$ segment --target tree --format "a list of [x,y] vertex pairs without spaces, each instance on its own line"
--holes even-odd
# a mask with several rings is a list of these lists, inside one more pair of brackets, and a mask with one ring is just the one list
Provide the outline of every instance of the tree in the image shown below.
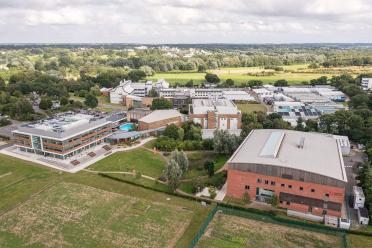
[[176,140],[177,140],[181,137],[179,137],[178,128],[175,124],[169,124],[171,125],[167,125],[164,131],[163,135],[173,139]]
[[94,108],[98,106],[98,100],[95,96],[91,94],[87,94],[85,97],[85,99],[84,104],[91,108]]
[[145,78],[146,76],[145,72],[141,70],[137,69],[133,69],[135,70],[131,70],[128,74],[128,78],[134,82],[137,82]]
[[167,179],[168,183],[172,188],[174,192],[177,188],[180,180],[182,176],[182,171],[179,166],[177,162],[175,160],[171,159],[168,164],[165,170],[165,176]]
[[61,97],[60,102],[61,105],[67,105],[69,102],[68,98],[66,97]]
[[363,93],[362,94],[358,94],[352,97],[351,96],[350,102],[350,106],[354,108],[363,107],[367,107],[369,102],[369,98],[367,94]]
[[249,80],[247,85],[252,88],[257,87],[261,87],[263,84],[263,82],[259,80]]
[[146,76],[152,76],[156,73],[155,72],[150,66],[143,65],[145,66],[141,66],[139,69],[144,72]]
[[205,72],[206,70],[206,66],[203,64],[199,65],[198,66],[198,72]]
[[207,170],[209,177],[212,177],[214,175],[214,171],[215,163],[212,161],[208,160],[206,161],[205,161],[204,165],[204,169]]
[[155,88],[153,88],[149,91],[148,96],[151,97],[158,97],[159,95]]
[[227,87],[233,87],[234,85],[234,80],[230,79],[228,79],[226,80],[224,85]]
[[297,124],[295,129],[298,131],[304,131],[304,122],[302,117],[299,117],[297,120]]
[[39,108],[45,110],[51,109],[52,105],[53,105],[52,100],[48,97],[42,97],[39,104]]
[[277,80],[274,84],[275,87],[283,87],[288,86],[288,81],[283,79],[279,80]]
[[208,83],[212,83],[216,84],[220,82],[220,78],[215,74],[210,73],[206,73],[205,78]]
[[88,92],[94,96],[99,96],[101,95],[100,88],[98,85],[96,85],[90,88],[90,92]]
[[189,88],[193,88],[194,86],[193,80],[190,80],[184,85]]
[[173,107],[172,103],[168,100],[164,98],[157,98],[153,99],[151,108],[152,110],[167,109],[172,109]]
[[217,130],[215,131],[214,132],[214,151],[218,153],[231,155],[229,154],[231,154],[236,150],[240,143],[240,138],[232,134],[229,134],[227,130]]
[[185,173],[188,169],[189,164],[187,156],[184,151],[178,151],[176,148],[170,155],[170,159],[176,161],[179,167],[182,171],[182,173]]
[[6,87],[5,81],[1,76],[0,78],[0,91],[4,91]]

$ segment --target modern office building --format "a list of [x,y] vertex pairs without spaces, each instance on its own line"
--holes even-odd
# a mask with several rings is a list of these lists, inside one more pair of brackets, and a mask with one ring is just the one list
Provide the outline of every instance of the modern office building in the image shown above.
[[78,154],[103,142],[106,137],[110,135],[113,131],[125,117],[123,113],[114,114],[109,116],[99,113],[84,113],[66,112],[54,116],[54,117],[31,123],[20,125],[17,130],[12,132],[16,146],[22,151],[59,159],[66,159]]
[[189,107],[189,119],[196,123],[200,124],[203,129],[214,129],[229,130],[227,129],[235,130],[241,128],[241,112],[233,102],[225,99],[218,99],[214,100],[208,99],[193,99],[192,103]]
[[278,130],[262,129],[252,131],[228,161],[227,196],[241,198],[247,193],[252,200],[269,202],[276,198],[280,207],[299,212],[320,216],[326,215],[340,217],[346,213],[344,202],[347,179],[340,147],[338,142],[332,137],[317,133],[310,133],[288,130]]

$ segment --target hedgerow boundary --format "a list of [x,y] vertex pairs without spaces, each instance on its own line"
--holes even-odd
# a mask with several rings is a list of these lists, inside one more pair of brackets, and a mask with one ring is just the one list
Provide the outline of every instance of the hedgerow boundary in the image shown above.
[[190,200],[201,202],[202,201],[210,204],[214,204],[215,206],[211,211],[207,217],[191,242],[189,248],[194,248],[201,237],[202,237],[209,224],[218,210],[222,210],[222,213],[247,218],[264,221],[275,224],[284,225],[291,227],[298,228],[311,231],[340,236],[343,240],[343,248],[349,248],[349,243],[345,234],[351,234],[372,237],[372,233],[368,233],[360,231],[339,229],[325,226],[324,224],[310,223],[305,220],[294,220],[283,217],[272,211],[267,211],[258,209],[241,207],[233,204],[229,204],[195,196],[185,195],[176,192],[174,193],[157,189],[120,178],[111,175],[100,173],[97,175],[99,175],[105,178],[128,184],[134,185],[142,188],[184,198]]

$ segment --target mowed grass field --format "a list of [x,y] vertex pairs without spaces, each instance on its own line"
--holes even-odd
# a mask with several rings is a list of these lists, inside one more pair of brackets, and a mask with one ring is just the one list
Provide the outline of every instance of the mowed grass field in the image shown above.
[[73,183],[60,183],[38,195],[19,207],[0,217],[0,247],[42,246],[47,247],[78,247],[98,247],[174,247],[178,240],[182,236],[192,217],[193,212],[184,208],[168,204],[152,202],[138,198],[123,195]]
[[236,103],[237,106],[239,110],[243,113],[260,112],[258,111],[265,112],[266,114],[267,110],[267,107],[266,109],[265,105],[258,103]]
[[4,212],[15,205],[28,199],[30,195],[41,190],[45,187],[59,181],[59,175],[57,172],[35,164],[0,154],[0,213]]
[[202,248],[223,248],[227,247],[232,248],[263,248],[296,248],[300,247],[313,248],[342,248],[342,241],[341,237],[303,230],[288,227],[239,217],[221,214],[216,214],[214,218],[208,227],[204,235],[197,244],[197,247]]
[[[361,73],[372,73],[372,67],[345,67],[313,69],[308,69],[308,64],[302,64],[300,65],[296,65],[282,66],[285,71],[277,72],[271,69],[265,69],[262,67],[248,67],[226,68],[220,68],[208,71],[208,72],[217,74],[220,78],[223,81],[230,78],[234,80],[236,85],[247,82],[250,80],[260,80],[267,84],[273,84],[276,80],[285,79],[291,84],[300,84],[305,81],[308,81],[324,76],[330,77],[334,75],[339,75],[345,73],[353,74],[354,76]],[[177,83],[184,84],[190,80],[194,80],[194,84],[200,84],[205,81],[204,77],[206,73],[200,73],[192,71],[173,71],[175,72],[157,73],[154,76],[147,78],[153,80],[164,79],[173,84]],[[272,75],[261,75],[262,72],[266,73],[269,72],[274,74]]]
[[[83,171],[74,174],[64,173],[0,154],[0,247],[62,247],[82,247],[187,247],[195,236],[211,209],[203,206],[196,202],[103,177],[96,174]],[[150,180],[132,178],[133,182],[138,180],[139,184],[148,183],[150,187],[155,183]]]
[[131,172],[135,171],[151,177],[157,177],[161,176],[165,167],[165,162],[161,155],[154,153],[143,148],[139,148],[137,149],[125,152],[118,152],[111,155],[105,158],[90,166],[89,169],[101,171],[126,171]]

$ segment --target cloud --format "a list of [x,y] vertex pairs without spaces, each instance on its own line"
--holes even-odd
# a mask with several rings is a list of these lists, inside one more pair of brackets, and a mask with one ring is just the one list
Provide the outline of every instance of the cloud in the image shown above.
[[242,43],[293,42],[372,42],[372,2],[368,0],[350,0],[346,1],[334,0],[185,0],[31,0],[0,0],[0,27],[1,33],[0,42],[129,42],[152,43],[192,43],[227,42]]

